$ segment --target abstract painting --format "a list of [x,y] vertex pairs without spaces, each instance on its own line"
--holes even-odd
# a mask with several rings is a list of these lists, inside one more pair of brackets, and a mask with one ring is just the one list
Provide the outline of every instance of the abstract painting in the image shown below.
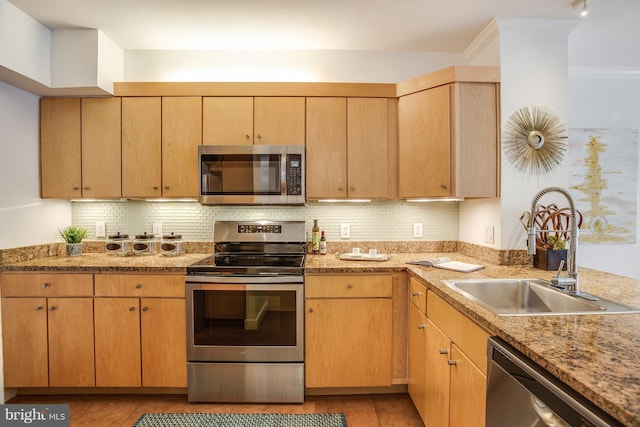
[[599,244],[620,244],[635,243],[636,235],[638,136],[638,129],[585,129],[569,129],[569,154],[570,168],[569,187],[577,208],[583,214],[583,222],[580,232],[580,242]]

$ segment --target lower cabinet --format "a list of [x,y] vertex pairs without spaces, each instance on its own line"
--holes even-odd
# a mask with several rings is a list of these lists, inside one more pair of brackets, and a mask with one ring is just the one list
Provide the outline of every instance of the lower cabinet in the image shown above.
[[2,319],[4,382],[4,387],[94,387],[94,347],[93,318],[93,276],[89,274],[53,274],[3,273],[0,277],[2,300]]
[[393,315],[392,296],[392,274],[387,275],[357,275],[307,276],[305,284],[305,377],[306,388],[339,387],[379,387],[392,385],[392,319]]
[[[96,275],[95,322],[96,350],[96,387],[186,387],[186,321],[183,276],[147,275],[103,274]],[[173,295],[180,298],[168,298]]]
[[2,316],[4,387],[186,387],[186,326],[184,290],[184,276],[163,274],[106,274],[6,272],[0,274]]
[[473,427],[485,426],[486,383],[486,343],[489,336],[487,332],[431,291],[426,291],[426,311],[421,311],[421,305],[417,299],[423,288],[416,279],[411,279],[409,319],[408,350],[409,363],[408,384],[409,393],[426,426]]

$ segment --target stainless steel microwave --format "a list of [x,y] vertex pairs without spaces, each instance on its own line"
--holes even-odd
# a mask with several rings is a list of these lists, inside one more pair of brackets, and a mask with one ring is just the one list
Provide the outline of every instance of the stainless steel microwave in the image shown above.
[[199,149],[199,203],[209,205],[220,205],[225,204],[248,205],[252,204],[265,205],[301,205],[305,203],[305,147],[300,145],[201,145]]

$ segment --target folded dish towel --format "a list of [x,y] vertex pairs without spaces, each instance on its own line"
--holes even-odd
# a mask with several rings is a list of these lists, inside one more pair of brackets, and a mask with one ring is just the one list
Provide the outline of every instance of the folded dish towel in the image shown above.
[[427,266],[444,269],[455,271],[463,272],[467,273],[479,270],[485,267],[482,265],[474,264],[457,261],[452,261],[451,259],[444,257],[439,258],[433,258],[424,260],[407,262],[407,264],[412,264],[416,265]]

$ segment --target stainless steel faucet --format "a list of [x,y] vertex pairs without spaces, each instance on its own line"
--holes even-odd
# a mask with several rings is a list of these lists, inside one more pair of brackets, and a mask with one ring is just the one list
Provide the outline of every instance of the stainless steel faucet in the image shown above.
[[535,256],[536,250],[536,235],[537,231],[535,223],[535,216],[538,200],[544,195],[551,192],[556,192],[564,195],[569,202],[571,213],[570,242],[567,259],[567,276],[561,278],[559,273],[552,281],[553,285],[564,287],[570,294],[580,295],[578,274],[576,260],[578,241],[578,218],[573,199],[566,189],[559,187],[548,187],[539,191],[533,198],[529,217],[528,238],[528,253]]

